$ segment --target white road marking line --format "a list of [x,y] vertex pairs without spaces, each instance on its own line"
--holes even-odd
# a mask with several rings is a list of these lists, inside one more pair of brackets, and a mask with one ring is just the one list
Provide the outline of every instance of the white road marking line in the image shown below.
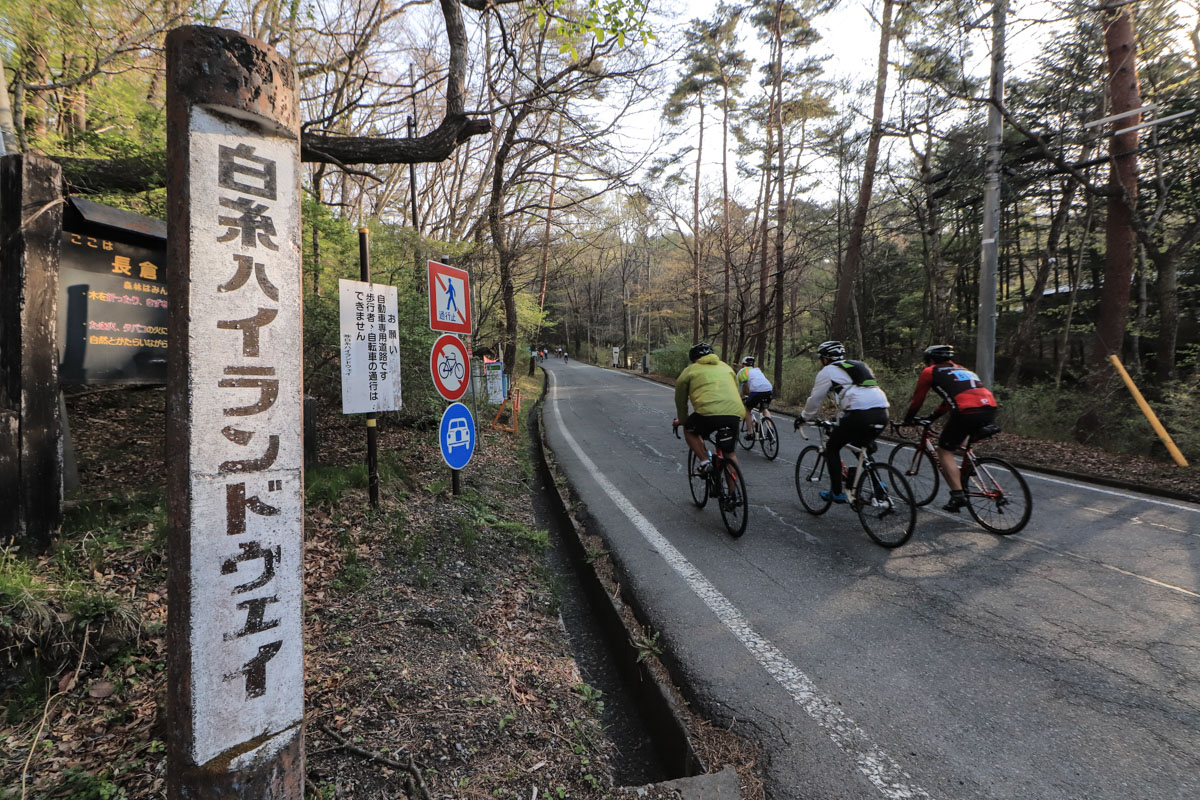
[[1021,473],[1028,478],[1032,478],[1047,482],[1068,486],[1110,496],[1118,497],[1147,503],[1196,514],[1200,514],[1200,507],[1193,507],[1113,490],[1105,489],[1089,485],[1061,479],[1049,477],[1032,471],[1022,469]]
[[[1066,556],[1113,571],[1158,587],[1200,599],[1200,594],[1193,591],[1124,569],[1100,560],[1092,558],[1033,539],[1023,534],[1014,534],[1001,538],[1006,538],[1021,541],[1048,552]],[[923,507],[918,510],[955,521],[966,522],[962,517],[933,508]]]
[[557,388],[551,382],[552,407],[561,436],[599,486],[649,543],[683,579],[692,590],[806,713],[823,729],[835,744],[853,760],[860,771],[888,800],[912,800],[931,797],[926,791],[914,784],[903,768],[870,740],[866,733],[830,699],[821,695],[813,682],[774,645],[753,630],[737,608],[649,522],[625,496],[604,475],[584,452],[564,424],[558,407]]
[[1136,579],[1162,588],[1195,598],[1200,599],[1200,594],[1187,589],[1144,576],[1122,568],[1070,551],[1057,548],[1029,538],[1021,534],[1017,534],[1007,538],[1017,539],[1044,550],[1074,558]]

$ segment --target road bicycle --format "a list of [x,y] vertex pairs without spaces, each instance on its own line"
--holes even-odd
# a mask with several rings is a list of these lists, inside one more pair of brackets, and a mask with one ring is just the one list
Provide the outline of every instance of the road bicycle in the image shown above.
[[[856,512],[864,529],[873,541],[886,548],[900,547],[911,538],[916,524],[916,508],[908,482],[897,468],[871,458],[878,446],[873,442],[864,447],[849,445],[844,446],[857,456],[855,466],[844,469],[843,482],[848,504]],[[820,445],[805,446],[796,462],[795,483],[801,503],[809,513],[820,516],[832,506],[832,497],[822,498],[821,491],[830,488],[826,471],[828,462],[825,455],[826,435],[835,426],[831,421],[820,420],[813,424],[819,432]]]
[[[999,430],[985,428],[986,434],[972,436],[963,450],[960,472],[968,513],[986,530],[1001,535],[1015,534],[1024,528],[1031,516],[1032,506],[1031,494],[1025,479],[1013,465],[1002,459],[990,456],[979,457],[972,452],[974,444]],[[927,505],[937,496],[941,478],[935,444],[939,432],[932,428],[932,419],[919,419],[914,422],[923,429],[917,443],[903,442],[895,446],[889,457],[889,463],[900,468],[910,482],[917,505]],[[903,438],[902,426],[893,423],[893,430]]]
[[765,414],[757,406],[751,410],[751,433],[748,434],[741,430],[737,431],[739,443],[745,450],[751,450],[756,442],[760,444],[763,454],[769,460],[773,460],[777,457],[779,448],[779,439],[777,430],[773,419]]
[[[716,500],[725,526],[730,535],[738,539],[746,530],[749,508],[744,480],[738,464],[723,452],[716,440],[721,434],[721,428],[704,437],[713,447],[706,446],[710,464],[708,471],[700,471],[700,460],[689,447],[687,470],[690,490],[695,505],[700,508],[704,507],[710,497]],[[678,426],[674,426],[675,436],[680,438]],[[737,430],[724,429],[736,436]]]

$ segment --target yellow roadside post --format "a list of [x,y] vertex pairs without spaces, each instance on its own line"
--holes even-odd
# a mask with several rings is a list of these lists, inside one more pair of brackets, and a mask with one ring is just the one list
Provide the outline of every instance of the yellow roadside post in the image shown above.
[[1109,357],[1121,377],[1137,403],[1155,431],[1166,447],[1177,465],[1181,467],[1188,467],[1188,462],[1176,445],[1149,405],[1116,355],[1111,353]]

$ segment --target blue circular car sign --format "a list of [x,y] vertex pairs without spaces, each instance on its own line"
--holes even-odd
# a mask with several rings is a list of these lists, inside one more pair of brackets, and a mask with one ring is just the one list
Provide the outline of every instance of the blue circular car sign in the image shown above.
[[439,437],[442,455],[447,465],[456,470],[464,468],[471,459],[475,445],[475,425],[469,409],[461,403],[453,403],[446,408],[441,421]]

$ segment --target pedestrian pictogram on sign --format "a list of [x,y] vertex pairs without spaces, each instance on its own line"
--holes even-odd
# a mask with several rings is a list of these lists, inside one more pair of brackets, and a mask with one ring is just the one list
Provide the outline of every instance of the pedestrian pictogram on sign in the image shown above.
[[430,326],[432,330],[452,333],[471,334],[471,315],[469,285],[469,275],[466,271],[433,261],[428,261],[429,284]]
[[443,457],[450,469],[463,469],[472,457],[476,439],[474,420],[466,406],[460,403],[452,403],[444,412],[441,422],[439,440]]
[[452,334],[444,334],[437,339],[432,348],[430,361],[431,371],[435,387],[444,398],[451,401],[459,400],[465,393],[469,384],[469,358],[466,347],[458,337]]

